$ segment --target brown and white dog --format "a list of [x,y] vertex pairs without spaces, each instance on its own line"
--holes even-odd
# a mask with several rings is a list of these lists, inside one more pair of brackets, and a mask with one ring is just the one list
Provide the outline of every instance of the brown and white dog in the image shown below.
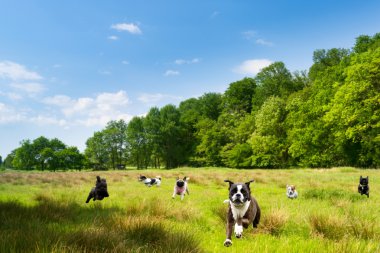
[[286,194],[288,198],[293,199],[294,199],[298,197],[298,194],[294,185],[287,185],[286,188]]
[[233,226],[235,235],[238,239],[242,237],[243,227],[247,229],[250,223],[255,227],[259,224],[261,213],[259,206],[255,198],[251,197],[250,184],[254,180],[244,183],[234,183],[228,179],[224,181],[229,183],[229,207],[227,215],[227,222],[226,233],[227,237],[224,242],[224,246],[228,247],[232,245],[231,237]]
[[188,180],[191,179],[185,176],[183,179],[181,179],[177,177],[175,187],[174,185],[174,190],[172,198],[174,199],[176,195],[180,195],[181,196],[181,200],[183,200],[186,192],[189,196],[188,184]]

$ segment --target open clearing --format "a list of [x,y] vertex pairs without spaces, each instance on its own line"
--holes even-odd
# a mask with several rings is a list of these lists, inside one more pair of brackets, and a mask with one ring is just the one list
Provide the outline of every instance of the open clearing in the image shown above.
[[[85,172],[22,172],[4,171],[0,173],[0,252],[380,252],[380,205],[380,170],[362,170],[351,168],[269,170],[238,170],[218,168],[182,168],[173,170],[140,170]],[[228,196],[228,184],[223,182],[227,178],[238,183],[256,179],[251,185],[252,195],[257,199],[262,211],[262,218],[258,229],[244,230],[242,239],[232,238],[233,244],[229,249],[222,246],[225,239],[225,214],[229,205],[222,203]],[[110,197],[100,201],[85,203],[88,193],[95,183],[96,175],[107,179]],[[190,194],[181,202],[178,195],[175,200],[171,198],[176,176],[182,177],[186,176],[190,177],[189,186]],[[136,179],[140,173],[150,177],[162,176],[162,186],[146,187]],[[369,176],[370,197],[358,195],[357,190],[360,175]],[[298,199],[291,200],[286,197],[285,184],[295,184],[299,195]]]

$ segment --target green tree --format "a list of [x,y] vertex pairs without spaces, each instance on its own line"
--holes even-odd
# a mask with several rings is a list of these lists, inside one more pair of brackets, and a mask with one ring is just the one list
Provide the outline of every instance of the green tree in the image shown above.
[[163,161],[164,159],[167,168],[172,168],[176,167],[180,165],[185,161],[184,152],[184,147],[183,142],[184,132],[182,127],[180,123],[180,114],[178,109],[173,105],[167,105],[160,109],[160,123],[161,121],[160,132],[161,134],[160,139]]
[[147,168],[149,164],[150,160],[151,148],[148,144],[147,134],[144,128],[144,119],[141,117],[135,117],[129,122],[126,133],[127,139],[131,148],[130,151],[130,160],[136,165],[138,169]]
[[259,167],[266,167],[270,168],[287,166],[287,156],[286,133],[284,123],[286,117],[285,102],[284,100],[278,97],[271,97],[265,101],[265,102],[261,108],[257,113],[255,117],[255,122],[256,128],[249,141],[252,149],[252,166]]
[[354,166],[375,167],[380,164],[380,46],[379,48],[353,56],[350,65],[345,70],[344,74],[346,77],[344,83],[338,87],[330,104],[327,112],[323,119],[327,126],[332,130],[334,141],[334,152],[341,155],[344,165]]
[[147,142],[147,146],[150,148],[152,164],[154,168],[160,168],[161,164],[162,155],[161,142],[161,123],[160,110],[156,107],[152,107],[145,118],[143,122],[143,127],[145,130]]
[[90,166],[97,170],[100,169],[105,169],[107,168],[107,164],[109,160],[109,153],[107,149],[107,143],[105,142],[104,133],[101,131],[99,131],[94,133],[94,135],[87,140],[86,143],[85,155],[87,158]]
[[33,148],[32,144],[30,140],[24,140],[20,142],[21,146],[15,150],[15,155],[13,159],[12,160],[12,166],[18,169],[25,169],[32,170],[36,162],[36,153],[33,149]]
[[256,84],[255,80],[251,78],[245,78],[239,81],[231,83],[228,88],[225,92],[223,97],[225,110],[233,113],[237,112],[238,113],[247,112],[245,113],[250,113],[252,109],[252,100],[254,93],[255,95]]
[[108,122],[106,127],[103,131],[104,135],[104,140],[105,144],[108,149],[109,160],[111,164],[107,166],[113,167],[113,169],[125,167],[128,144],[126,136],[127,125],[123,119],[118,121],[112,121]]
[[262,105],[268,98],[272,96],[276,96],[284,98],[288,96],[292,93],[300,89],[300,87],[298,87],[298,83],[293,82],[293,78],[290,72],[285,67],[284,63],[280,62],[276,62],[264,68],[256,75],[255,80],[257,87],[254,94],[252,98],[252,102],[254,111],[259,110]]

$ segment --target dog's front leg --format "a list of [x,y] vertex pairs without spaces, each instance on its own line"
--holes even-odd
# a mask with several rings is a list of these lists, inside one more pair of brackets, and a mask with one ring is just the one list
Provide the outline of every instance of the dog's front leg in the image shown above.
[[228,247],[232,245],[231,234],[232,236],[232,230],[234,222],[234,219],[232,217],[232,213],[230,209],[229,211],[227,220],[226,233],[226,237],[227,237],[225,241],[224,242],[224,246]]
[[91,190],[86,201],[87,204],[92,198],[94,198],[95,189],[94,188],[92,189]]
[[236,238],[241,238],[242,236],[243,229],[242,222],[242,218],[238,218],[236,224],[235,222],[235,226],[234,230]]
[[181,195],[181,202],[184,198],[185,194],[183,193],[181,193],[180,197]]
[[189,196],[189,191],[187,187],[186,190],[186,191]]

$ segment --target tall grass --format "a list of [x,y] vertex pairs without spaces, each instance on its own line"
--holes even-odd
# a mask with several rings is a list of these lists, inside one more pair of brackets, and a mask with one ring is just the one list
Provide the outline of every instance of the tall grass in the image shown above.
[[[163,179],[161,187],[146,187],[136,180],[141,171],[73,172],[0,172],[0,252],[259,252],[380,252],[380,213],[378,192],[380,192],[380,170],[362,170],[350,168],[287,170],[235,170],[218,168],[196,169],[182,168],[175,170],[166,171],[158,170],[147,170],[142,172],[149,176],[161,175]],[[245,182],[251,179],[256,179],[251,185],[252,193],[259,203],[262,212],[261,221],[257,229],[250,228],[244,231],[242,240],[233,238],[233,246],[229,249],[224,247],[227,205],[222,202],[228,198],[228,185],[223,181],[227,178],[236,182]],[[88,193],[95,183],[96,175],[107,178],[110,197],[100,201],[92,201],[88,204],[84,203]],[[190,193],[182,202],[179,198],[171,199],[174,184],[177,177],[190,176],[189,185]],[[362,196],[356,192],[359,175],[370,176],[371,197]],[[295,184],[300,197],[292,201],[285,196],[285,184]]]

